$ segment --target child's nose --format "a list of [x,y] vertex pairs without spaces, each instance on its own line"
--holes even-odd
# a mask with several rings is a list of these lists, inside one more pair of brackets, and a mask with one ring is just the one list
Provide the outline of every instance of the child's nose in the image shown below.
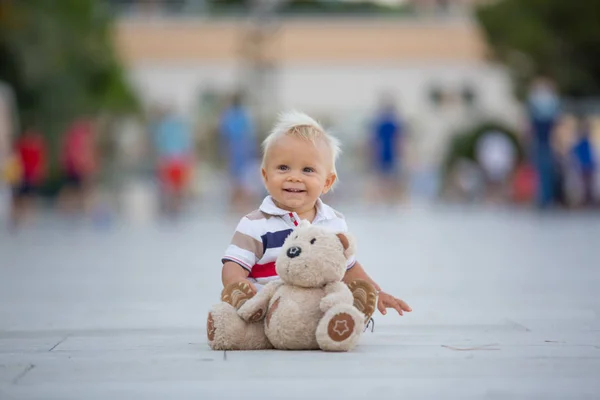
[[301,181],[301,177],[298,176],[294,173],[293,173],[288,176],[288,180],[294,182],[299,182]]

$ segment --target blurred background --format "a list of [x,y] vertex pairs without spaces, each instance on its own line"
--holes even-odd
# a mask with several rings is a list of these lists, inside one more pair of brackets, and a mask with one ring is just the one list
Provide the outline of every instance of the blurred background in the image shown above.
[[264,194],[259,173],[260,144],[280,111],[294,108],[313,115],[342,140],[344,153],[338,168],[341,186],[326,199],[333,204],[347,203],[375,206],[445,203],[553,210],[593,209],[599,201],[600,185],[596,165],[600,138],[600,2],[489,0],[328,0],[67,0],[59,2],[2,0],[0,8],[0,214],[9,227],[18,228],[40,216],[82,217],[102,226],[123,218],[142,221],[219,210],[239,215],[255,208]]
[[[458,398],[599,398],[600,268],[600,211],[600,0],[0,0],[0,398],[118,398],[123,389],[133,393],[123,398],[170,398],[187,390],[193,398],[288,397],[338,392],[342,367],[347,398],[398,398],[397,393],[452,393]],[[344,148],[337,167],[339,184],[324,200],[343,213],[357,239],[358,260],[385,291],[404,299],[415,311],[403,317],[376,315],[375,335],[366,335],[356,355],[319,357],[313,353],[230,353],[227,357],[208,348],[205,337],[206,312],[221,296],[221,258],[242,215],[257,208],[265,194],[260,174],[260,144],[281,111],[298,108],[319,120],[341,140]],[[289,390],[288,383],[302,381],[309,392]],[[262,368],[247,368],[261,358]]]

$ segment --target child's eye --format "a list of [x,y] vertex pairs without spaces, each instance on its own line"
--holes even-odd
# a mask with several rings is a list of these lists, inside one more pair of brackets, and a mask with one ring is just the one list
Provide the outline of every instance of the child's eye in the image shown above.
[[276,168],[279,170],[285,171],[286,170],[290,168],[286,165],[280,165]]
[[310,167],[305,167],[303,170],[304,172],[309,173],[314,172],[314,168]]
[[316,242],[316,238],[313,238],[310,242],[311,245],[315,243]]

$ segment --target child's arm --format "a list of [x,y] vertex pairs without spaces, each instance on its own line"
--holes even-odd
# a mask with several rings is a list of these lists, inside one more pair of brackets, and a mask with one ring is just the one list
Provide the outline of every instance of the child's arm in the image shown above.
[[345,274],[343,280],[345,283],[349,283],[353,281],[358,279],[367,281],[380,293],[381,289],[375,281],[371,279],[358,261],[357,260],[352,268],[348,269]]
[[226,287],[230,284],[238,282],[243,281],[247,282],[255,293],[257,292],[256,288],[251,282],[247,280],[249,273],[249,271],[243,268],[238,264],[232,261],[227,261],[223,264],[222,271],[222,279],[223,287]]
[[371,279],[358,261],[356,261],[353,267],[347,270],[343,280],[345,283],[349,283],[355,280],[360,279],[364,280],[372,284],[379,293],[378,298],[378,310],[384,315],[387,313],[386,308],[394,308],[402,316],[404,311],[408,312],[412,311],[411,307],[404,301],[382,291],[379,285]]

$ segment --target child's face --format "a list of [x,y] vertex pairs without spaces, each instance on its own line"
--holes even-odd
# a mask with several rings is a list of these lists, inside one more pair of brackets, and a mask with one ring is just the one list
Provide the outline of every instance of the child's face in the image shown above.
[[266,161],[262,173],[267,190],[279,207],[291,211],[304,212],[313,208],[318,197],[329,190],[336,179],[336,175],[332,171],[332,162],[330,149],[323,140],[319,139],[314,143],[291,135],[284,135],[275,141],[268,151]]

